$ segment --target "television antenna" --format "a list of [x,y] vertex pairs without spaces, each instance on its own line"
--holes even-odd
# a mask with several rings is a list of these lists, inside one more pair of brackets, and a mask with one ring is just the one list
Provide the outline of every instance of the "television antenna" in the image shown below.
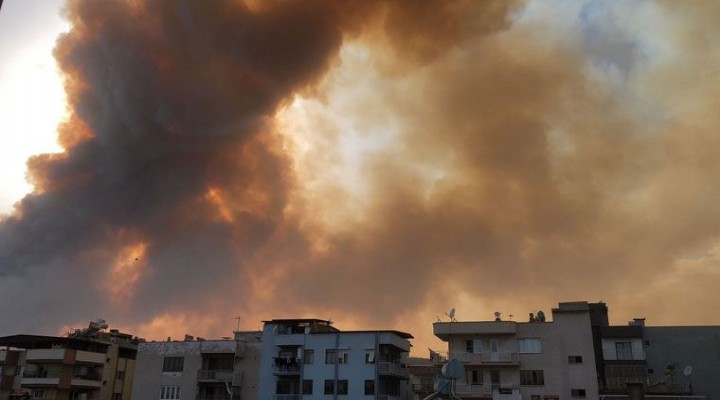
[[240,330],[240,324],[241,318],[240,316],[236,316],[236,317],[229,318],[232,319],[237,320],[237,324],[235,332],[239,332]]
[[455,319],[456,311],[455,307],[452,307],[449,312],[445,314],[450,318],[450,322],[456,322],[456,317]]

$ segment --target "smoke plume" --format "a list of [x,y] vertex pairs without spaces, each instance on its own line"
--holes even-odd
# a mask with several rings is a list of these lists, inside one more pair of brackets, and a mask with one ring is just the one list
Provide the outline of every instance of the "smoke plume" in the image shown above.
[[[245,328],[256,328],[260,319],[278,317],[332,317],[342,327],[399,328],[427,341],[435,316],[456,305],[460,318],[488,318],[497,310],[521,316],[569,299],[605,300],[625,318],[644,313],[660,322],[710,323],[688,309],[716,302],[713,292],[697,293],[693,287],[718,284],[717,240],[720,233],[717,175],[718,117],[711,104],[717,89],[719,51],[707,34],[720,12],[711,2],[702,10],[671,10],[672,3],[628,6],[577,5],[578,25],[552,25],[553,6],[531,3],[458,1],[125,1],[90,2],[74,0],[65,9],[73,29],[59,39],[54,53],[64,74],[71,114],[58,133],[65,153],[34,156],[29,162],[29,178],[35,187],[0,224],[0,314],[12,316],[2,333],[58,329],[100,316],[135,333],[153,337],[184,334],[223,335],[235,325],[229,318],[241,314]],[[659,21],[668,26],[668,40],[653,42],[649,33]]]

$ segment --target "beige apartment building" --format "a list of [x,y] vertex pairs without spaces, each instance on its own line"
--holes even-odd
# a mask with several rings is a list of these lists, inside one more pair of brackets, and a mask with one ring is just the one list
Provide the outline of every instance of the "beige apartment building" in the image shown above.
[[109,333],[93,331],[92,336],[64,337],[29,335],[14,335],[0,338],[0,364],[1,375],[0,388],[0,400],[130,400],[137,339],[112,329]]
[[588,302],[559,303],[559,308],[552,309],[552,320],[545,322],[521,322],[500,320],[463,322],[438,322],[433,324],[434,334],[448,344],[448,358],[459,360],[465,364],[466,376],[455,384],[455,394],[465,399],[496,399],[531,400],[598,399],[598,389]]

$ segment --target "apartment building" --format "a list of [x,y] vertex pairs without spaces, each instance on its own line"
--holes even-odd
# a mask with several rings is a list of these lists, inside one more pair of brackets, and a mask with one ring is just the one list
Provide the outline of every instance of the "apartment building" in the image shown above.
[[129,400],[134,370],[137,340],[131,336],[114,330],[107,332],[99,332],[93,329],[91,335],[85,335],[86,329],[83,334],[73,337],[63,337],[28,335],[15,335],[0,338],[0,345],[10,350],[0,351],[0,358],[3,372],[0,387],[4,387],[2,396],[13,399],[50,400]]
[[234,332],[234,338],[227,337],[220,340],[208,340],[186,336],[184,341],[145,342],[139,345],[134,384],[132,390],[132,400],[251,400],[258,399],[258,375],[262,348],[260,331],[256,332]]
[[330,321],[315,319],[277,319],[264,322],[263,335],[263,350],[260,368],[260,398],[278,400],[321,399],[371,399],[390,400],[411,399],[408,385],[409,374],[405,362],[411,346],[409,340],[413,338],[410,334],[392,330],[368,331],[341,331],[333,327]]
[[659,327],[647,326],[644,318],[635,318],[626,325],[609,325],[607,304],[601,303],[590,303],[593,335],[601,400],[618,400],[625,399],[628,385],[633,384],[641,386],[646,399],[720,399],[720,326],[669,326]]
[[448,357],[465,363],[466,376],[455,384],[455,394],[465,399],[502,399],[529,400],[598,399],[598,388],[588,302],[559,303],[559,308],[552,309],[552,322],[525,322],[506,321],[438,322],[433,324],[434,334],[448,344]]

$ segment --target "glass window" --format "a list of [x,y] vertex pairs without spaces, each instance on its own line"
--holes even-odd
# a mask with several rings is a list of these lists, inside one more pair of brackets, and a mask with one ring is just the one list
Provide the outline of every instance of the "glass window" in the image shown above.
[[348,362],[348,358],[349,352],[346,350],[338,350],[337,353],[337,362],[340,364],[347,364]]
[[311,380],[303,380],[303,394],[313,394],[313,381]]
[[466,382],[470,384],[481,385],[483,382],[483,377],[482,370],[476,369],[469,369],[467,370],[466,371]]
[[617,360],[633,360],[632,346],[632,342],[616,342]]
[[162,385],[161,390],[160,400],[179,400],[180,398],[180,386],[163,386]]
[[518,340],[518,353],[529,353],[534,354],[541,353],[542,351],[541,341],[540,338],[523,338]]
[[348,380],[338,380],[337,383],[338,387],[337,389],[338,393],[336,394],[341,395],[347,395],[348,393]]
[[364,394],[367,395],[374,395],[375,393],[375,381],[373,380],[365,380],[364,390]]
[[536,386],[540,386],[544,385],[544,374],[543,370],[520,370],[520,385]]
[[304,352],[304,364],[314,364],[314,350],[310,349],[305,349]]
[[163,364],[163,372],[183,372],[184,357],[165,357]]
[[571,389],[571,396],[574,397],[586,397],[586,390],[584,389]]
[[375,350],[373,349],[367,349],[365,353],[365,362],[368,363],[374,363],[375,361]]
[[324,394],[334,394],[334,380],[325,380],[324,385]]
[[571,364],[580,364],[584,361],[582,361],[582,356],[568,356],[568,362]]
[[325,363],[328,364],[335,364],[337,359],[336,356],[336,350],[332,349],[328,349],[327,351],[326,349],[326,354]]

